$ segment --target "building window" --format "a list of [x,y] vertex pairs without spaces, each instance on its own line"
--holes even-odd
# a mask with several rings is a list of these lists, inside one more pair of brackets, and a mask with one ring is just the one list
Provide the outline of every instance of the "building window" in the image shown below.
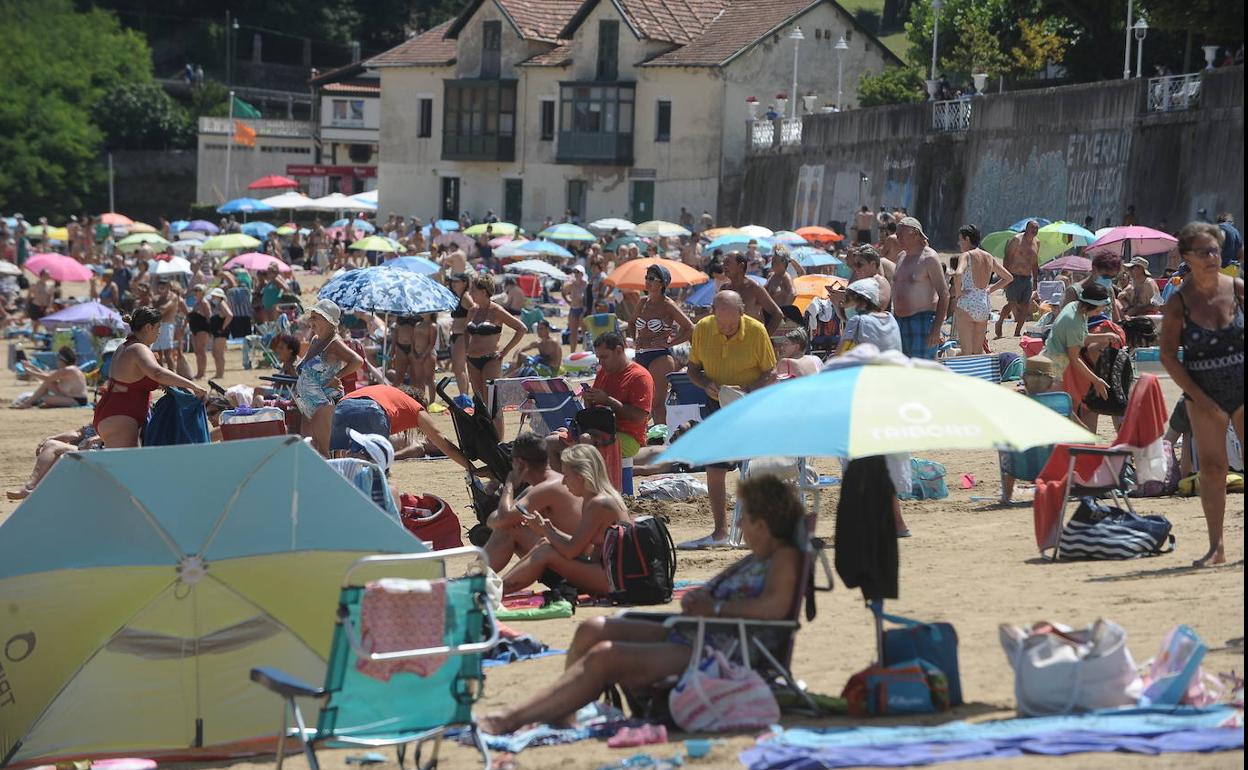
[[596,79],[602,81],[614,81],[618,79],[619,22],[614,20],[601,20],[599,25],[598,52],[596,74]]
[[445,81],[443,144],[442,157],[446,160],[513,160],[516,104],[516,81],[482,80]]
[[544,141],[549,141],[554,139],[555,127],[555,101],[552,99],[545,99],[540,102],[540,139]]
[[627,165],[632,163],[635,88],[632,84],[600,85],[592,83],[566,83],[561,85],[559,125],[559,142],[556,159],[566,163],[604,163],[616,165]]
[[584,218],[587,204],[587,183],[583,180],[567,180],[567,187],[566,209],[571,212],[572,217],[577,218]]
[[480,77],[484,79],[498,78],[501,71],[501,34],[502,30],[501,21],[483,21],[482,28],[482,53]]
[[672,102],[667,100],[660,100],[657,102],[656,117],[656,127],[655,142],[669,142],[671,137]]
[[418,138],[427,138],[432,137],[433,129],[433,98],[419,98],[419,115]]
[[332,103],[332,124],[342,126],[362,126],[364,122],[364,99],[334,99]]

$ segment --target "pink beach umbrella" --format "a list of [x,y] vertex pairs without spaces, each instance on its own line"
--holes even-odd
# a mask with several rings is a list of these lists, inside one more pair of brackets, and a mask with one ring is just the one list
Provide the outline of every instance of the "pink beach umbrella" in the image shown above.
[[1177,239],[1167,233],[1140,226],[1121,226],[1113,228],[1099,237],[1085,249],[1085,254],[1092,255],[1107,253],[1122,256],[1159,254],[1168,252],[1177,244]]
[[242,268],[251,271],[267,270],[275,267],[279,272],[286,273],[291,272],[291,267],[280,259],[272,255],[255,252],[248,252],[234,257],[225,263],[224,267],[228,269]]
[[42,253],[32,255],[25,261],[24,266],[28,271],[37,276],[46,270],[51,278],[57,281],[80,282],[90,281],[93,275],[91,269],[73,258],[55,253]]

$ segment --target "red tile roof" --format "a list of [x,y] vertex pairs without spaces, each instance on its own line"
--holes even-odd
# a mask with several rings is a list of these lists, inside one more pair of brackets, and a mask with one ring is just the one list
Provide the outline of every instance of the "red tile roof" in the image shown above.
[[[683,44],[695,39],[729,4],[730,0],[609,0],[619,8],[626,22],[644,39]],[[561,33],[562,37],[570,37],[601,0],[586,0]],[[753,0],[740,0],[747,3]]]
[[366,84],[355,82],[350,83],[330,83],[323,86],[322,90],[326,92],[337,93],[346,93],[366,95],[378,95],[382,92],[380,86],[376,84]]
[[647,62],[645,66],[715,66],[723,64],[793,17],[824,0],[735,0],[692,41]]
[[566,41],[562,41],[550,50],[536,55],[520,63],[520,66],[551,66],[560,67],[569,65],[572,60],[572,49],[570,43]]
[[562,29],[582,5],[584,0],[498,0],[504,11],[514,22],[524,39],[548,42],[557,42]]
[[368,67],[413,66],[439,66],[454,63],[457,55],[457,41],[444,37],[452,22],[448,21],[434,27],[427,31],[410,39],[399,45],[370,59],[366,63]]

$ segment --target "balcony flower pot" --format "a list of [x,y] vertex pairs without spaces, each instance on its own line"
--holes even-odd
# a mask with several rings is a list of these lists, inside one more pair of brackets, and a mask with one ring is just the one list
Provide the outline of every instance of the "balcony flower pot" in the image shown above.
[[811,114],[815,112],[817,97],[815,94],[803,95],[802,99],[805,113]]
[[776,98],[776,110],[783,119],[787,112],[787,105],[789,100],[786,98]]
[[927,90],[930,99],[934,101],[939,88],[939,81],[935,79],[929,79],[925,81]]
[[755,99],[751,100],[747,100],[746,105],[750,120],[755,120],[758,118],[759,106],[758,100]]
[[1206,45],[1202,47],[1207,66],[1206,69],[1214,69],[1216,57],[1220,46],[1212,45]]
[[988,76],[988,73],[973,73],[972,76],[975,90],[978,95],[983,95]]

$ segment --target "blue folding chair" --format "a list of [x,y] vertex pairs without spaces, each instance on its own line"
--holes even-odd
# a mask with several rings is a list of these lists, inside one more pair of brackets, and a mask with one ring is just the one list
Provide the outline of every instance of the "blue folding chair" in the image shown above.
[[548,435],[558,429],[568,426],[576,417],[582,406],[565,378],[558,377],[542,379],[535,378],[523,381],[521,385],[528,397],[518,410],[522,420],[528,418],[532,430],[542,436]]
[[[1053,445],[1043,445],[1020,451],[1000,452],[999,461],[1003,487],[1007,476],[1023,481],[1034,482],[1053,452]],[[1073,408],[1072,400],[1068,393],[1058,391],[1035,394],[1031,398],[1067,418],[1072,414]]]
[[1002,379],[1002,374],[999,354],[988,354],[968,355],[944,359],[940,362],[949,369],[957,373],[981,379],[994,383],[1000,383]]
[[709,398],[704,390],[691,381],[686,371],[668,373],[667,378],[669,385],[668,405],[670,414],[671,406],[695,406],[699,408],[699,419],[705,418],[709,413]]
[[[298,737],[311,770],[320,770],[315,748],[396,746],[400,769],[404,765],[407,743],[416,743],[415,765],[420,770],[436,768],[441,741],[448,726],[468,726],[487,769],[490,765],[489,754],[473,721],[471,708],[483,691],[482,656],[498,642],[498,631],[486,587],[487,556],[480,548],[464,547],[434,552],[370,556],[357,560],[344,574],[324,686],[317,687],[275,668],[252,668],[250,679],[283,698],[281,736]],[[382,577],[401,577],[446,581],[445,628],[441,646],[375,653],[366,650],[362,641],[360,611],[367,583]],[[371,677],[357,669],[357,661],[388,661],[445,655],[447,660],[427,677],[406,671],[395,672],[386,680]],[[479,567],[473,575],[448,580],[447,560],[474,556]],[[295,698],[322,699],[316,728],[309,728]],[[286,740],[279,740],[276,761],[278,770],[283,766]],[[430,760],[422,764],[422,750],[431,741],[433,745]],[[292,717],[296,727],[288,729]]]

